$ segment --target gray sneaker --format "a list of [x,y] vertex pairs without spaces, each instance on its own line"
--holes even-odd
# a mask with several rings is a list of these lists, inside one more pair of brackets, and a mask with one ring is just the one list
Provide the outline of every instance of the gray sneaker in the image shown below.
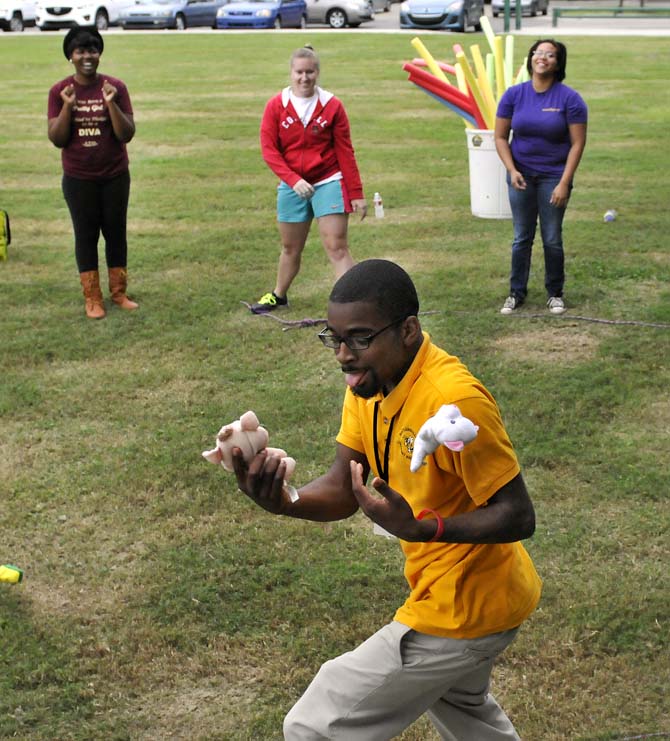
[[510,296],[506,298],[506,299],[500,311],[501,314],[506,315],[513,313],[523,302],[514,296]]
[[551,314],[561,314],[565,312],[566,308],[563,299],[560,297],[550,297],[547,302],[547,306]]

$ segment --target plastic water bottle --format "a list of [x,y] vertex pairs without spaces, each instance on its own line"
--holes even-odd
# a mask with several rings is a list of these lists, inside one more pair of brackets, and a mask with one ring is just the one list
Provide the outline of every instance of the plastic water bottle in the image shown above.
[[379,192],[375,192],[374,195],[373,200],[375,215],[376,218],[384,218],[384,210],[382,198]]
[[616,219],[617,215],[617,211],[614,209],[611,209],[607,210],[603,217],[603,221],[606,222],[612,222]]

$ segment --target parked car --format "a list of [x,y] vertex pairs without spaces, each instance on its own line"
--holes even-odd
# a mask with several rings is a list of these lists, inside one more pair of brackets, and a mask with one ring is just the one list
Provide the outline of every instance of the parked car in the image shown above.
[[211,28],[216,28],[216,19],[218,10],[224,5],[227,0],[154,0],[147,2],[136,0],[135,5],[129,5],[122,12],[119,19],[119,25],[128,30],[135,29],[171,29],[184,30],[189,27],[205,26]]
[[400,28],[425,29],[446,29],[456,31],[465,32],[469,26],[474,26],[474,31],[481,31],[480,19],[484,13],[484,0],[405,0],[400,7]]
[[[547,16],[549,0],[521,0],[521,7],[522,15],[527,14],[534,17],[539,13]],[[505,5],[505,0],[491,0],[491,8],[493,16],[497,18],[499,14],[504,13]],[[516,11],[516,0],[510,0],[510,11],[513,15]]]
[[223,29],[236,29],[247,28],[262,29],[273,28],[277,29],[291,27],[304,28],[307,20],[307,13],[305,0],[237,0],[223,6],[217,11],[216,28]]
[[36,10],[36,25],[43,31],[69,28],[79,25],[94,25],[100,30],[105,30],[108,26],[117,24],[120,12],[127,6],[129,0],[99,0],[92,2],[88,1],[76,0],[77,5],[70,4],[55,5],[49,0],[39,0]]
[[391,8],[392,0],[373,0],[373,6],[375,13],[385,12],[389,12]]
[[0,0],[0,27],[3,31],[22,32],[25,26],[34,25],[36,14],[36,4],[35,0],[31,0],[27,2],[20,0]]
[[374,8],[371,0],[307,0],[307,23],[328,24],[331,28],[338,29],[346,27],[358,27],[361,23],[374,20]]

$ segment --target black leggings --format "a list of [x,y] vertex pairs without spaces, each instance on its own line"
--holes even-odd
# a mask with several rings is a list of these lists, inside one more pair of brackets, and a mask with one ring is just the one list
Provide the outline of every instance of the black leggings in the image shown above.
[[80,273],[98,269],[98,243],[100,232],[104,235],[106,263],[108,267],[127,267],[127,248],[126,227],[130,185],[130,176],[127,171],[111,179],[102,181],[83,180],[63,175],[62,185],[63,193],[71,215],[75,238],[75,259]]

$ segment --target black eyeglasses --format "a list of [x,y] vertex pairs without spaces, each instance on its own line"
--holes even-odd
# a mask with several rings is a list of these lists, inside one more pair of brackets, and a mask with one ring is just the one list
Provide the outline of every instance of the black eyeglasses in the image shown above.
[[341,337],[332,333],[326,328],[317,334],[324,346],[330,349],[339,349],[342,342],[351,350],[357,351],[367,349],[374,338],[391,327],[405,320],[406,316],[394,321],[371,335],[363,336],[359,336]]

